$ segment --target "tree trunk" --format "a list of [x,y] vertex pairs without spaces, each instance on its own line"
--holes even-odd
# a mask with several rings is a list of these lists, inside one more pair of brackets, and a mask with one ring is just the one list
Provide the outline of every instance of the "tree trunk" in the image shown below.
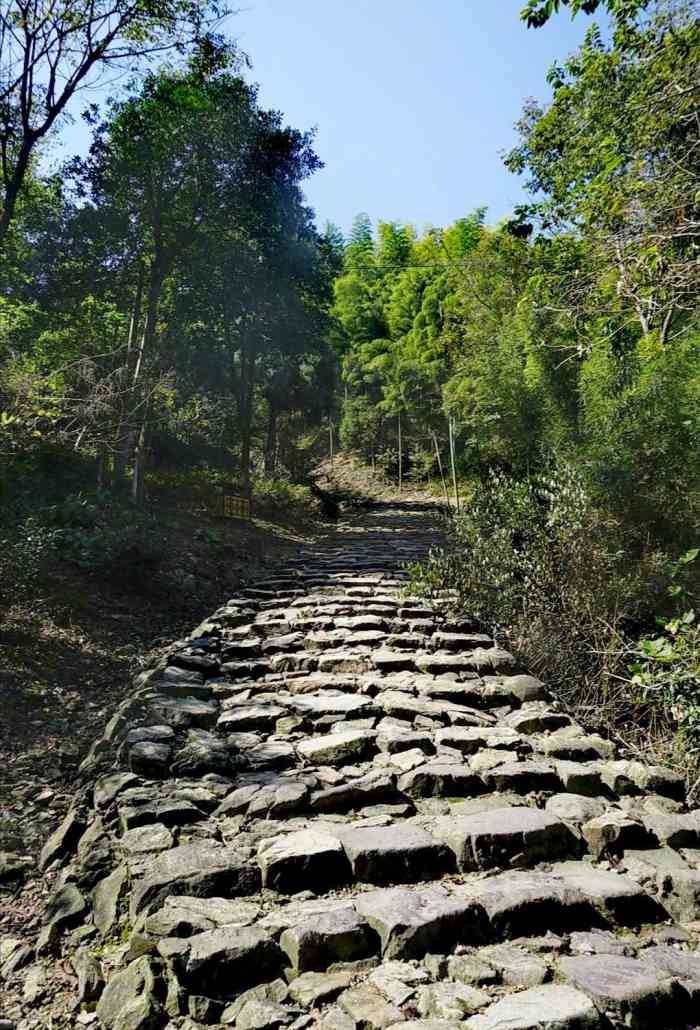
[[460,501],[458,489],[458,484],[456,472],[455,447],[455,439],[454,420],[450,417],[448,420],[449,441],[454,497],[455,509],[458,514],[460,510]]
[[277,427],[278,411],[271,405],[269,406],[268,423],[265,450],[265,476],[273,476],[276,470],[277,448]]
[[449,506],[449,497],[442,464],[440,451],[436,433],[433,432],[432,434],[436,456],[438,464],[446,506]]
[[[167,267],[162,247],[156,244],[156,251],[150,268],[146,318],[133,376],[134,402],[143,409],[134,455],[134,464],[131,493],[134,503],[140,503],[144,497],[145,485],[145,459],[148,435],[150,410],[150,400],[140,385],[145,364],[145,358],[154,350],[159,302]],[[136,414],[135,409],[132,418]]]
[[254,375],[254,361],[247,339],[243,339],[241,350],[241,380],[239,396],[239,411],[241,434],[240,474],[242,486],[245,491],[250,490],[250,471]]
[[[143,264],[139,262],[139,274],[131,314],[127,344],[126,363],[119,381],[122,392],[121,405],[121,415],[117,433],[114,464],[114,486],[117,491],[124,491],[126,487],[126,467],[132,450],[135,433],[129,425],[129,417],[133,404],[135,389],[133,378],[132,360],[135,354],[136,342],[141,315],[141,311],[145,273]],[[127,386],[130,377],[132,382]]]
[[5,186],[2,210],[0,212],[0,248],[4,245],[14,214],[18,198],[29,166],[32,144],[29,140],[25,139],[20,148],[17,158],[17,162],[12,176]]
[[146,457],[148,439],[150,404],[147,404],[139,432],[134,453],[131,489],[131,500],[135,505],[139,505],[145,500],[145,479]]

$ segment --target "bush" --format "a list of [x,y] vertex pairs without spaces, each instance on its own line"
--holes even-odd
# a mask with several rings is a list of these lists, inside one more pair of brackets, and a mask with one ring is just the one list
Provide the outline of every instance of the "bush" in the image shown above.
[[688,584],[687,569],[700,555],[700,549],[695,548],[687,552],[671,565],[670,572],[671,583],[669,592],[679,609],[679,614],[671,619],[658,618],[662,633],[654,637],[642,639],[630,652],[634,660],[630,664],[631,684],[645,701],[661,707],[668,722],[677,727],[687,746],[694,754],[700,750],[700,631],[695,610],[684,606],[692,600],[693,587]]
[[88,495],[80,493],[69,495],[56,503],[36,505],[13,529],[12,535],[3,541],[3,577],[7,586],[22,582],[25,586],[47,575],[59,560],[74,566],[91,576],[105,579],[129,589],[150,590],[156,585],[156,579],[166,556],[160,533],[155,519],[130,507],[115,506],[107,494]]
[[561,465],[542,476],[519,480],[498,472],[491,473],[482,489],[476,492],[468,509],[455,519],[447,548],[432,553],[426,565],[412,567],[412,589],[427,596],[452,590],[453,604],[461,616],[470,618],[522,656],[528,667],[546,680],[555,694],[598,728],[616,732],[638,747],[650,745],[649,727],[654,725],[667,747],[673,734],[669,710],[661,710],[653,691],[630,687],[628,667],[633,655],[633,634],[652,624],[655,612],[662,611],[668,619],[670,566],[665,556],[651,552],[631,562],[620,526],[595,508],[582,476],[570,466]]
[[[565,613],[574,620],[584,610],[593,591],[597,597],[607,594],[612,572],[621,562],[621,551],[611,548],[611,527],[605,527],[607,540],[602,544],[603,532],[580,475],[566,464],[542,476],[519,480],[496,470],[489,474],[482,488],[476,491],[468,507],[454,519],[450,548],[432,554],[427,566],[414,568],[415,585],[432,593],[445,587],[456,592],[460,603],[482,626],[497,634],[525,620],[538,617],[543,611]],[[616,594],[625,582],[618,579]]]

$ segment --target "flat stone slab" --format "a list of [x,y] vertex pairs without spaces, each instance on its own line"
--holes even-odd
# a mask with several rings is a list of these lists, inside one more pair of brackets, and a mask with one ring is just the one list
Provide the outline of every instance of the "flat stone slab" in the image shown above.
[[143,876],[133,885],[131,905],[133,915],[162,902],[170,895],[211,896],[217,895],[230,896],[251,895],[260,888],[261,878],[258,868],[242,859],[234,848],[217,846],[209,842],[185,844],[161,853],[149,861],[144,868]]
[[336,766],[369,759],[377,752],[376,732],[368,730],[345,730],[304,740],[297,745],[297,751],[302,758],[312,764]]
[[495,936],[508,939],[524,936],[544,935],[548,930],[557,933],[587,928],[600,922],[600,918],[591,903],[582,892],[570,885],[562,878],[547,873],[514,871],[500,874],[483,881],[473,888],[473,896],[485,910]]
[[585,896],[599,909],[616,923],[625,926],[636,926],[646,923],[656,922],[666,919],[668,915],[657,900],[644,891],[633,879],[615,872],[595,868],[585,862],[564,862],[553,866],[551,872],[562,877]]
[[443,872],[449,871],[453,864],[448,850],[425,830],[407,823],[398,823],[391,826],[379,827],[359,827],[340,830],[339,836],[352,868],[354,878],[362,882],[381,884],[406,883],[438,878]]
[[506,997],[495,1003],[484,1013],[473,1017],[461,1026],[470,1030],[602,1030],[604,1023],[594,1003],[582,992],[566,985],[545,985]]
[[396,781],[393,775],[380,771],[376,771],[343,784],[313,793],[310,800],[310,809],[315,812],[342,812],[352,809],[357,810],[369,805],[395,802],[397,798]]
[[439,731],[436,735],[436,742],[439,746],[452,748],[459,751],[463,754],[472,755],[484,748],[501,749],[511,751],[533,749],[522,735],[507,727],[452,727]]
[[235,899],[177,896],[167,898],[162,908],[148,917],[145,922],[145,928],[149,934],[159,937],[189,937],[195,933],[213,929],[223,926],[243,926],[252,924],[261,914],[261,906],[255,902]]
[[262,875],[262,885],[286,894],[291,894],[304,889],[323,891],[349,880],[350,868],[340,841],[335,837],[317,830],[306,829],[273,838],[264,842],[258,854],[258,862]]
[[559,962],[559,970],[574,986],[590,998],[601,1012],[610,1012],[631,1030],[649,1030],[653,1028],[683,1026],[685,1022],[682,1001],[682,993],[668,974],[656,971],[642,960],[616,955],[595,955],[564,958]]
[[286,709],[276,705],[259,704],[246,706],[247,705],[237,705],[224,711],[218,720],[217,726],[220,730],[234,732],[256,730],[272,730],[277,719],[287,714]]
[[483,777],[485,782],[493,789],[504,791],[512,791],[522,794],[538,791],[549,792],[560,791],[562,786],[558,775],[553,765],[544,762],[526,761],[508,761],[484,772]]
[[270,933],[258,927],[225,927],[197,934],[186,940],[178,938],[164,938],[159,942],[158,951],[173,967],[181,984],[194,992],[211,997],[228,998],[240,993],[241,989],[271,980],[282,971],[284,956]]
[[429,951],[444,952],[458,943],[481,943],[485,937],[484,914],[474,898],[451,895],[437,888],[415,891],[399,888],[390,888],[358,897],[355,902],[356,911],[380,936],[384,958],[420,958]]
[[559,819],[538,809],[523,807],[502,808],[467,816],[450,816],[439,819],[434,828],[435,836],[449,847],[455,856],[459,869],[463,871],[506,867],[515,862],[520,866],[545,861],[553,861],[578,854],[580,846],[572,831]]
[[376,934],[350,905],[342,908],[308,917],[299,923],[284,930],[280,939],[280,944],[294,970],[300,972],[325,970],[332,962],[349,962],[368,957],[379,952],[380,942]]
[[325,715],[340,715],[350,718],[359,718],[377,714],[378,710],[375,704],[371,700],[364,696],[339,692],[326,692],[320,691],[315,693],[295,695],[289,702],[289,707],[295,712],[313,719],[319,718]]
[[471,797],[484,793],[486,789],[482,778],[471,770],[469,766],[458,763],[451,764],[446,762],[432,761],[402,775],[398,781],[398,789],[413,797]]

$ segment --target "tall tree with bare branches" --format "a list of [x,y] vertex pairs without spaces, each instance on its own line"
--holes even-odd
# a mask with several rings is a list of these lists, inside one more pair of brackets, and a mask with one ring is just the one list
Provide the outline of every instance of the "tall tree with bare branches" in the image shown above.
[[182,52],[211,33],[226,9],[216,1],[199,3],[194,0],[10,0],[0,4],[0,167],[2,179],[2,195],[0,211],[0,247],[5,240],[15,212],[19,196],[38,145],[45,139],[77,94],[109,73],[128,71],[151,56],[174,50]]

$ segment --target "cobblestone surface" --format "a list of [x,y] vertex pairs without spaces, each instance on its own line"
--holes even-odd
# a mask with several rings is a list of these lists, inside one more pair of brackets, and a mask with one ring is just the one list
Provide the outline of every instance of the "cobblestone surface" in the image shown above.
[[319,1027],[325,1030],[452,1030],[590,1030],[692,1026],[700,988],[700,958],[695,955],[700,901],[700,812],[685,809],[682,780],[671,770],[624,760],[609,741],[585,732],[508,653],[465,621],[449,620],[444,603],[407,596],[403,564],[423,556],[436,538],[430,513],[418,507],[384,506],[349,522],[327,546],[304,550],[274,577],[228,601],[154,668],[142,673],[82,765],[84,787],[41,855],[53,889],[34,951],[3,942],[1,974],[9,988],[21,984],[23,1003],[5,1014],[21,1028],[41,1025],[52,1003],[42,985],[57,963],[70,966],[75,998],[53,1025],[100,1026],[112,1030],[155,1030],[220,1025],[246,1030]]

